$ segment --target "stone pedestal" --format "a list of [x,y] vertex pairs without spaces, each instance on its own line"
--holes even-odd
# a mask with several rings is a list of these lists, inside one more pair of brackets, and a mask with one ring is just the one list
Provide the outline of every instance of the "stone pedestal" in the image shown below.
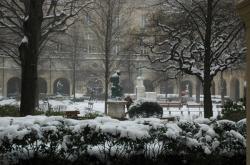
[[145,88],[143,82],[144,78],[142,77],[137,77],[136,93],[136,98],[137,100],[144,99],[146,97],[145,92]]
[[157,93],[155,92],[146,92],[146,99],[147,101],[151,101],[156,102],[157,100]]
[[107,102],[108,108],[108,116],[112,117],[113,118],[121,118],[125,117],[125,109],[126,101],[116,101],[111,100]]

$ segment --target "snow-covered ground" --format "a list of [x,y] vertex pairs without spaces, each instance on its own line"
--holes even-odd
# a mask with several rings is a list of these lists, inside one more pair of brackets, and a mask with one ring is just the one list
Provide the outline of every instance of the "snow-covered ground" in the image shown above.
[[[69,111],[76,110],[80,111],[80,115],[83,115],[90,112],[88,109],[88,101],[80,102],[75,102],[68,100],[48,100],[49,104],[53,109],[55,111]],[[188,108],[184,105],[180,110],[177,108],[169,108],[171,109],[164,108],[163,117],[175,116],[179,116],[181,120],[182,119],[185,119],[192,120],[196,118],[201,117],[204,115],[203,108]],[[93,104],[93,109],[90,111],[93,112],[104,113],[104,101],[94,101]],[[6,99],[0,101],[0,105],[16,105],[21,103],[13,99]],[[213,109],[214,113],[213,117],[216,117],[221,114],[221,108],[217,108],[215,103],[213,106]],[[39,104],[40,104],[40,108],[45,110],[48,109],[48,103],[47,103],[40,101]]]

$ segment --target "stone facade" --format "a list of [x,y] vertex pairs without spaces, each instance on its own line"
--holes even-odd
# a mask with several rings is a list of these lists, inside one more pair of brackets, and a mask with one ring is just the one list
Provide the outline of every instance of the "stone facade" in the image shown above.
[[[64,62],[60,59],[46,59],[46,65],[40,66],[39,73],[40,93],[45,93],[48,95],[55,95],[57,91],[57,84],[59,80],[65,83],[64,89],[65,91],[64,95],[68,95],[72,94],[72,88],[73,80],[72,75],[73,69],[68,66],[66,62],[68,61]],[[101,73],[101,70],[95,70],[91,73],[86,72],[89,68],[100,65],[95,59],[84,59],[77,61],[81,63],[82,67],[78,69],[76,74],[77,78],[76,85],[76,93],[81,93],[86,95],[90,94],[90,88],[97,88],[94,90],[98,90],[98,95],[103,93],[104,83],[104,79]],[[0,91],[3,96],[10,96],[15,93],[16,93],[19,87],[18,83],[20,83],[20,71],[19,66],[14,63],[10,58],[6,57],[1,58],[0,81]],[[162,74],[163,73],[159,73],[145,69],[143,71],[144,83],[146,92],[156,92],[160,94],[179,94],[179,82],[176,80],[165,80]],[[225,95],[226,95],[233,99],[238,99],[244,97],[245,93],[245,74],[244,70],[234,70],[232,71],[227,71],[223,73]],[[136,80],[138,75],[136,67],[132,69],[131,74],[126,71],[126,67],[121,68],[121,84],[124,89],[124,93],[134,93],[136,89]],[[187,84],[189,84],[189,91],[192,96],[196,94],[197,87],[199,84],[195,78],[191,76],[184,76],[181,80],[181,91],[185,90]],[[221,80],[220,74],[213,80],[212,95],[221,95]],[[94,74],[95,71],[100,73],[98,74]],[[202,95],[202,89],[201,92]]]
[[[60,93],[57,88],[60,81],[63,85],[64,92],[61,94],[68,95],[72,94],[73,84],[73,63],[76,64],[75,70],[76,74],[76,93],[79,93],[88,95],[94,92],[101,99],[104,91],[104,74],[103,57],[99,47],[97,39],[89,23],[90,16],[84,16],[80,17],[76,25],[71,28],[67,34],[58,36],[52,36],[39,61],[39,76],[40,92],[49,95],[54,95]],[[155,92],[163,94],[177,94],[184,90],[188,84],[189,88],[189,94],[194,96],[197,92],[195,91],[200,88],[200,84],[195,77],[189,76],[182,77],[181,80],[167,80],[164,73],[161,73],[146,69],[142,69],[139,74],[138,67],[150,65],[148,61],[143,55],[147,54],[150,52],[137,44],[134,49],[139,51],[131,52],[119,52],[119,45],[112,51],[113,55],[117,55],[116,61],[110,75],[116,70],[121,70],[121,85],[124,89],[124,93],[135,93],[137,77],[141,75],[144,77],[144,83],[146,92]],[[18,65],[13,62],[11,58],[5,57],[0,57],[0,95],[7,96],[15,95],[20,87],[20,69]],[[223,73],[224,85],[223,89],[225,94],[234,99],[242,98],[245,94],[245,70],[234,70]],[[149,0],[138,0],[134,1],[126,1],[132,3],[135,8],[130,19],[129,29],[133,29],[131,35],[138,33],[146,27],[149,22],[149,18],[147,18],[147,14],[153,12],[154,8],[147,8],[146,5],[153,2]],[[221,85],[222,80],[220,74],[214,79],[212,90],[212,95],[220,95],[222,90]],[[120,44],[123,45],[131,41],[127,39]],[[77,56],[74,61],[73,56]]]

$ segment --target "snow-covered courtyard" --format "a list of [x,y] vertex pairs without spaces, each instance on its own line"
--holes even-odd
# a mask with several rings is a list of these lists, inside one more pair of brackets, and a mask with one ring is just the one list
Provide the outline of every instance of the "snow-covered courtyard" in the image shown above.
[[[52,100],[52,99],[47,102],[39,101],[41,102],[39,102],[41,110],[45,110],[44,111],[48,110],[48,102],[51,107],[53,112],[54,111],[78,111],[80,112],[79,116],[83,116],[87,113],[91,113],[96,112],[102,114],[104,114],[104,101],[92,101],[93,105],[93,110],[91,107],[91,111],[88,107],[89,101],[75,102],[72,101],[68,99],[64,100]],[[164,107],[163,110],[163,117],[178,116],[178,118],[183,119],[193,120],[193,119],[204,116],[204,111],[203,107],[192,108],[188,108],[185,104],[181,109],[173,107],[168,108]],[[5,99],[0,101],[0,105],[18,105],[21,103],[13,99]],[[217,106],[219,104],[214,104],[213,107],[213,117],[218,117],[216,116],[221,115],[221,108]],[[188,102],[188,104],[191,104],[196,105],[197,103],[192,102]]]
[[249,89],[248,74],[250,41],[249,28],[250,5],[249,0],[119,0],[0,0],[0,165],[80,165],[84,164],[97,165],[163,165],[243,165],[249,160],[246,153],[250,135],[249,109]]

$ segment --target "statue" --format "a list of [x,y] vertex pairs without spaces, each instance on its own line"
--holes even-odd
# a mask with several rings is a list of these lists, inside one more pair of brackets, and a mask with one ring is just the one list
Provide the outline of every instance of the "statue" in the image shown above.
[[122,96],[122,88],[119,84],[120,75],[120,71],[116,71],[116,73],[111,76],[110,80],[112,84],[111,90],[112,94],[111,92],[111,98],[123,97]]
[[185,91],[187,96],[189,96],[189,84],[186,84],[186,90]]
[[63,94],[63,90],[64,86],[62,82],[59,80],[56,84],[57,91],[57,95],[62,95]]

